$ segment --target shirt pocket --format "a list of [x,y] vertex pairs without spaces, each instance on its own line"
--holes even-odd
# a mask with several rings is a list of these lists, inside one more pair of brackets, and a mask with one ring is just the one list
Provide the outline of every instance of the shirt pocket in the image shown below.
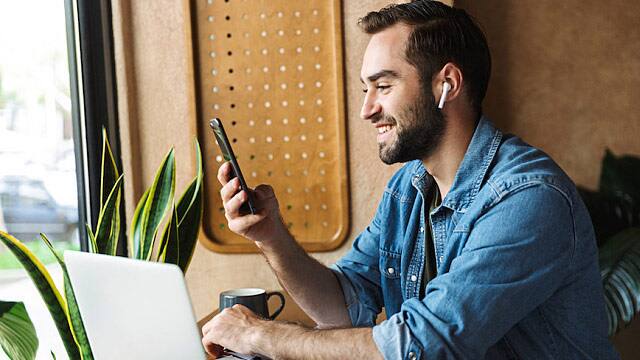
[[390,253],[386,251],[381,251],[380,254],[379,262],[381,278],[381,288],[383,296],[384,306],[387,318],[398,312],[403,300],[401,288],[401,267],[400,269],[401,259],[400,254],[394,253]]
[[400,254],[393,253],[388,251],[381,250],[380,253],[380,262],[379,260],[380,272],[384,278],[391,279],[399,279],[401,274],[400,263]]

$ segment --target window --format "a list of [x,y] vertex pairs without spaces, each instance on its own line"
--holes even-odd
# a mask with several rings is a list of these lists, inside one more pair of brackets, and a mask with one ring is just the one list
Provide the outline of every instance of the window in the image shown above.
[[[36,2],[0,2],[0,42],[3,48],[0,65],[0,228],[29,244],[34,251],[47,250],[39,239],[39,233],[43,232],[58,245],[64,248],[79,248],[78,225],[78,201],[70,87],[70,73],[68,64],[64,4],[60,2],[40,1]],[[12,255],[3,248],[0,254],[0,269],[20,268]],[[45,257],[48,262],[54,261],[52,257]]]
[[[24,242],[45,263],[61,291],[63,274],[48,249],[38,236],[44,232],[58,250],[87,248],[85,223],[96,224],[99,204],[101,127],[106,127],[115,157],[119,156],[115,110],[115,85],[113,79],[110,36],[111,29],[109,0],[69,0],[61,1],[38,0],[27,2],[0,2],[0,84],[0,228]],[[50,359],[52,350],[59,358],[66,354],[52,320],[31,280],[13,255],[0,243],[0,300],[24,302],[36,328],[40,343],[37,358]]]

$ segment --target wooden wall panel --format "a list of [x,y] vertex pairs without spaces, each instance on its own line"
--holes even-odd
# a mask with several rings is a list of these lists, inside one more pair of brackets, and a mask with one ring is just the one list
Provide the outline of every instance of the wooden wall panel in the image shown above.
[[[336,248],[345,240],[349,226],[349,208],[344,89],[341,1],[312,0],[298,7],[285,0],[228,2],[191,0],[192,25],[198,113],[193,116],[204,153],[205,174],[214,175],[224,160],[208,125],[210,119],[216,117],[222,119],[247,183],[252,187],[267,182],[273,187],[281,206],[284,221],[292,234],[306,250],[327,251]],[[221,187],[214,176],[208,176],[205,186],[205,214],[203,244],[216,252],[259,252],[256,247],[228,229],[219,193]]]

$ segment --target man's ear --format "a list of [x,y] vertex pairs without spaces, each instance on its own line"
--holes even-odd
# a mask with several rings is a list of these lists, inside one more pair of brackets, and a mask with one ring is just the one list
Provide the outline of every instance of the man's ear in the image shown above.
[[445,82],[449,84],[449,89],[443,102],[442,105],[455,100],[462,94],[463,76],[461,69],[455,64],[450,62],[445,64],[441,70],[433,77],[432,86],[433,95],[436,100],[440,100],[445,90]]

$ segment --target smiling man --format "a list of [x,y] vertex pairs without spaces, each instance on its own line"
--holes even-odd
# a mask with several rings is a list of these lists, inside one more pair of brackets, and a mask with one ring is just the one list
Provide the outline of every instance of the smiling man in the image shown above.
[[[480,110],[490,76],[490,55],[484,35],[465,12],[433,1],[414,1],[367,14],[359,24],[371,37],[363,59],[361,75],[365,96],[360,116],[376,128],[380,159],[386,163],[407,163],[390,179],[372,223],[355,239],[352,249],[332,267],[326,267],[305,253],[283,225],[276,197],[270,187],[263,184],[254,190],[262,210],[256,215],[240,215],[239,207],[248,197],[230,177],[230,165],[224,164],[217,175],[223,186],[221,193],[230,229],[257,243],[283,286],[307,314],[320,325],[315,329],[260,319],[242,306],[226,309],[203,327],[203,344],[214,354],[218,344],[239,352],[264,354],[273,358],[354,359],[442,359],[609,359],[618,357],[607,339],[605,309],[597,262],[597,250],[590,218],[571,181],[546,154],[495,128]],[[376,316],[384,309],[388,319],[376,325]]]

